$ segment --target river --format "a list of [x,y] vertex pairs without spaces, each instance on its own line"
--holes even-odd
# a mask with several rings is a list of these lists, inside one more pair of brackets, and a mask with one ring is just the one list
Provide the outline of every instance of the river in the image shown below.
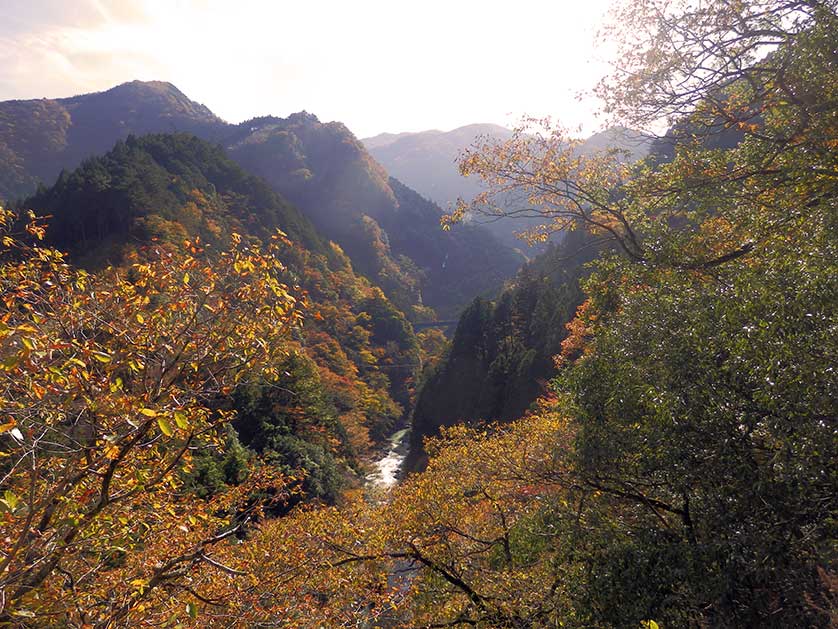
[[373,497],[380,499],[400,480],[403,465],[408,452],[408,427],[396,432],[390,436],[386,454],[372,464],[372,470],[366,477],[366,487]]

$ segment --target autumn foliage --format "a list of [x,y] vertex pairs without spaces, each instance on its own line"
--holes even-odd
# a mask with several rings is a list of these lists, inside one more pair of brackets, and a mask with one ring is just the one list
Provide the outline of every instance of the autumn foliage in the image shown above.
[[[165,586],[168,593],[200,562],[212,562],[207,550],[224,529],[208,505],[197,505],[179,492],[182,471],[188,468],[194,446],[219,439],[218,427],[231,418],[223,400],[243,378],[277,378],[273,365],[285,350],[284,341],[301,320],[294,290],[279,279],[284,268],[278,259],[234,237],[237,246],[211,260],[196,243],[184,243],[181,251],[154,251],[149,260],[94,275],[70,267],[58,251],[17,239],[12,233],[16,217],[4,210],[0,222],[3,234],[1,337],[2,349],[2,453],[3,493],[2,588],[4,618],[74,619],[81,624],[121,621],[135,616],[156,588]],[[26,226],[30,235],[42,236],[41,227],[33,221]]]
[[[93,274],[72,268],[56,250],[38,244],[44,227],[3,211],[0,271],[0,518],[0,622],[25,626],[412,627],[696,627],[832,627],[836,617],[836,337],[838,277],[835,49],[838,20],[834,4],[812,0],[691,3],[641,0],[621,3],[623,67],[600,87],[609,116],[651,130],[663,120],[669,127],[647,159],[633,164],[614,152],[583,156],[560,129],[477,146],[463,157],[462,170],[485,181],[486,193],[456,209],[449,222],[480,212],[541,218],[534,239],[556,230],[575,230],[569,242],[593,249],[596,259],[568,273],[584,292],[546,298],[545,277],[528,267],[495,305],[478,300],[465,314],[455,342],[424,382],[420,398],[461,353],[496,367],[485,373],[521,378],[538,344],[558,354],[550,382],[521,418],[500,423],[476,416],[426,441],[428,467],[373,501],[356,484],[334,484],[338,460],[347,476],[363,471],[357,460],[414,400],[415,364],[440,342],[429,336],[422,352],[406,320],[378,288],[354,275],[348,257],[335,245],[315,253],[278,234],[264,248],[242,236],[210,254],[192,236],[185,244],[166,237],[123,265]],[[197,498],[196,468],[210,470],[206,449],[224,455],[232,473]],[[569,308],[569,321],[555,322],[553,303]],[[486,341],[490,318],[501,340]]]

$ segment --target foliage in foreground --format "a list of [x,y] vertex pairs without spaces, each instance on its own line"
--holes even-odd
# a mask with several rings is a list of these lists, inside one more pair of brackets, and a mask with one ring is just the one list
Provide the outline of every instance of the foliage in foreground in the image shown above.
[[[836,353],[834,306],[837,293],[834,245],[815,238],[808,250],[782,248],[708,275],[635,271],[615,296],[612,273],[626,280],[633,267],[611,261],[587,284],[592,298],[581,309],[565,345],[564,368],[554,383],[555,395],[541,401],[529,416],[503,428],[452,428],[431,445],[428,470],[405,481],[386,506],[305,512],[266,525],[252,541],[254,554],[264,547],[275,559],[273,567],[261,566],[260,586],[277,596],[281,577],[312,607],[295,619],[317,618],[335,626],[375,616],[403,626],[568,627],[637,627],[650,620],[662,627],[828,626],[835,621],[835,591],[830,589],[835,533],[836,377],[827,357]],[[251,602],[239,611],[245,619],[270,618],[272,613]]]
[[[156,259],[94,276],[68,266],[61,253],[46,247],[24,244],[13,236],[14,215],[4,210],[0,218],[2,237],[0,332],[3,423],[0,427],[0,469],[2,473],[2,619],[6,622],[32,617],[57,622],[129,622],[152,597],[173,595],[189,586],[182,580],[200,564],[226,569],[211,558],[211,546],[232,533],[224,516],[235,503],[235,492],[223,497],[228,506],[201,503],[181,493],[180,471],[189,467],[193,448],[219,440],[218,428],[231,418],[224,399],[244,377],[276,379],[275,365],[286,350],[285,340],[300,321],[294,289],[280,281],[285,267],[275,256],[239,243],[212,263],[191,243],[180,253],[163,253]],[[269,481],[254,474],[253,483],[268,482],[281,494],[287,482],[279,476]],[[27,228],[32,235],[43,236],[43,227],[31,222]]]
[[[829,6],[812,2],[685,5],[681,23],[649,1],[630,4],[655,37],[645,83],[630,82],[613,97],[634,98],[655,77],[692,76],[690,46],[711,40],[719,46],[695,51],[709,67],[742,68],[738,76],[704,76],[707,100],[691,100],[690,116],[672,128],[677,147],[672,158],[628,166],[607,154],[584,159],[558,137],[518,137],[467,156],[463,167],[485,178],[491,188],[477,205],[514,190],[530,195],[532,208],[547,212],[557,228],[583,229],[614,244],[619,253],[601,256],[583,287],[588,297],[567,329],[550,395],[525,418],[505,427],[453,428],[432,445],[429,468],[396,489],[389,504],[304,511],[264,525],[247,544],[259,578],[246,586],[228,579],[237,603],[227,610],[247,624],[286,618],[290,624],[344,626],[378,622],[397,626],[564,627],[828,627],[836,624],[835,550],[838,383],[832,357],[838,354],[834,305],[838,301],[835,79],[832,51],[838,20]],[[772,55],[760,57],[748,46],[771,31],[781,40]],[[661,81],[654,112],[669,104],[680,117],[686,104],[664,92],[673,83]],[[695,32],[672,31],[675,24],[688,24]]]

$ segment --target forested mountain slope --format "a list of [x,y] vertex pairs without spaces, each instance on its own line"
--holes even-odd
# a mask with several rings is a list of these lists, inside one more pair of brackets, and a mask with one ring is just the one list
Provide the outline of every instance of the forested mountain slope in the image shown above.
[[[126,266],[154,255],[155,250],[178,250],[184,241],[197,242],[208,259],[230,247],[237,236],[267,243],[278,228],[288,236],[276,243],[287,285],[299,287],[307,301],[300,337],[289,343],[289,357],[276,367],[286,375],[281,389],[254,383],[236,390],[234,402],[241,415],[235,424],[243,444],[281,467],[306,470],[308,494],[334,499],[342,482],[340,469],[357,468],[358,458],[389,431],[411,402],[411,390],[418,353],[417,340],[404,316],[379,289],[355,274],[347,257],[336,247],[324,244],[309,221],[258,177],[244,173],[219,147],[187,134],[130,136],[103,156],[87,160],[76,170],[62,174],[57,183],[21,203],[24,208],[49,216],[46,241],[70,252],[70,260],[97,272],[107,264]],[[221,478],[209,459],[200,465],[194,482],[204,490],[217,489]]]
[[[302,112],[286,118],[261,117],[236,125],[226,123],[168,83],[134,81],[104,92],[54,100],[11,101],[0,103],[0,198],[11,199],[33,192],[38,182],[51,185],[62,169],[75,168],[83,159],[106,151],[119,139],[151,132],[185,131],[222,145],[248,172],[261,176],[309,217],[324,236],[337,242],[351,258],[356,269],[380,287],[412,318],[434,317],[426,306],[450,317],[477,294],[489,294],[516,271],[524,257],[499,243],[485,230],[462,226],[443,234],[439,227],[442,211],[390,180],[390,175],[378,164],[345,126],[339,123],[321,123],[315,116]],[[399,236],[403,230],[412,233],[410,244]],[[433,251],[433,256],[416,253]]]
[[130,134],[182,131],[194,133],[206,137],[215,137],[225,124],[207,108],[190,100],[171,83],[132,81],[115,87],[107,91],[59,99],[17,100],[0,102],[0,199],[10,200],[31,193],[38,182],[51,185],[61,170],[74,168],[85,158],[102,153],[110,149],[118,139],[124,139]]
[[421,302],[447,316],[452,315],[475,294],[490,293],[517,269],[523,258],[500,244],[487,231],[466,226],[447,232],[440,230],[441,210],[389,176],[345,126],[339,123],[321,123],[313,114],[299,113],[286,119],[260,118],[242,123],[228,140],[230,155],[249,171],[259,174],[306,212],[325,235],[341,244],[360,271],[376,282],[408,312]]
[[415,467],[424,461],[423,438],[438,435],[440,428],[462,423],[478,423],[482,421],[509,421],[520,417],[537,398],[545,393],[546,383],[556,372],[555,357],[562,351],[562,342],[567,336],[566,324],[572,320],[584,297],[579,281],[586,273],[584,265],[596,257],[596,249],[584,246],[589,239],[579,232],[574,232],[559,245],[553,244],[543,253],[522,268],[516,277],[492,300],[477,298],[461,315],[449,348],[436,364],[424,375],[413,414],[410,464]]
[[[441,427],[485,421],[508,421],[520,417],[545,390],[545,384],[556,372],[555,357],[559,355],[568,332],[566,327],[585,298],[579,281],[587,274],[583,267],[602,251],[595,238],[582,230],[565,233],[561,244],[550,243],[547,249],[523,268],[494,300],[477,299],[462,314],[449,349],[439,362],[423,378],[414,412],[411,463],[415,466],[423,461],[422,439],[438,434]],[[615,157],[613,166],[645,157],[658,165],[673,159],[674,132],[653,142],[626,129],[613,129],[592,136],[576,147],[564,138],[560,144],[569,161],[604,155],[615,149],[626,152]],[[435,132],[420,142],[413,135],[386,137],[374,142],[376,153],[391,147],[393,153],[384,157],[398,160],[405,144],[416,141],[407,154],[418,151],[422,157],[412,156],[411,162],[427,160],[430,155],[425,145],[429,143],[438,149]],[[493,133],[482,140],[488,146],[514,145],[518,140],[510,133]],[[727,130],[712,138],[712,147],[735,146],[741,135]],[[478,177],[461,178],[460,193],[470,190],[475,195],[486,186]],[[546,147],[535,140],[534,161],[544,158]],[[496,224],[506,221],[507,229],[518,221],[508,215]],[[551,209],[545,209],[542,223],[549,224]],[[592,199],[583,199],[583,205],[591,205]]]
[[[217,247],[228,244],[233,231],[264,237],[279,227],[294,241],[314,252],[323,253],[328,247],[308,219],[258,177],[246,173],[231,160],[221,148],[188,134],[130,136],[102,156],[88,159],[73,171],[64,171],[53,186],[41,190],[21,204],[52,216],[49,241],[77,256],[104,256],[99,262],[119,263],[127,247],[147,244],[153,241],[176,242],[181,238],[200,236],[205,243]],[[102,247],[112,242],[114,246],[113,256]]]

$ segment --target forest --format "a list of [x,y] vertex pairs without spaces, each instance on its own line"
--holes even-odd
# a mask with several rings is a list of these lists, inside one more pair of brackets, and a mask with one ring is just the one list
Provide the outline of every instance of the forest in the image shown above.
[[[838,30],[838,5],[832,0],[620,0],[600,37],[618,46],[620,63],[595,89],[609,123],[644,137],[643,154],[620,146],[593,148],[551,119],[527,119],[510,134],[481,136],[457,158],[459,171],[478,192],[444,210],[388,174],[345,127],[304,113],[228,125],[169,85],[115,87],[139,121],[126,134],[118,116],[92,115],[83,106],[119,107],[109,92],[29,105],[0,102],[0,185],[0,393],[0,626],[33,628],[208,627],[327,627],[644,629],[838,627]],[[521,238],[539,246],[527,262],[479,224],[530,219]],[[395,484],[374,484],[375,464],[404,429],[407,458]],[[447,336],[433,323],[458,318]]]

